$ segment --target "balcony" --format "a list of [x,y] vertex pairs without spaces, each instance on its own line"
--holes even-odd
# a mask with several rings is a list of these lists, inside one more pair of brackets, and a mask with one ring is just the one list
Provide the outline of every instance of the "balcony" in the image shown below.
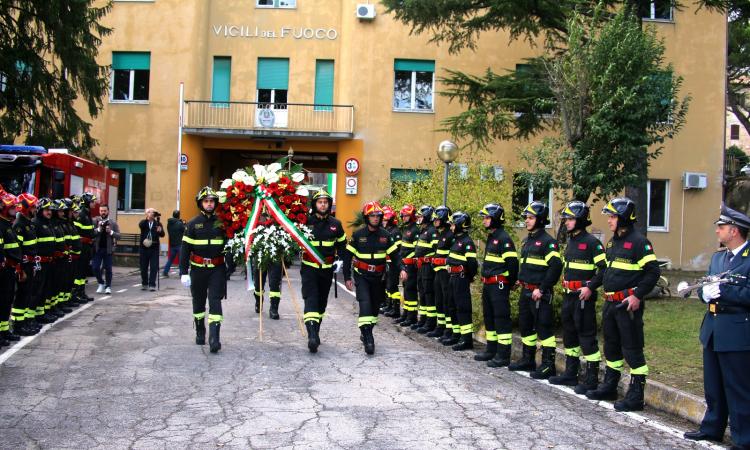
[[343,140],[353,138],[354,107],[350,105],[335,105],[279,103],[235,102],[220,102],[187,100],[184,105],[183,116],[183,133],[214,137],[244,137],[277,138],[281,139],[296,138],[326,140]]

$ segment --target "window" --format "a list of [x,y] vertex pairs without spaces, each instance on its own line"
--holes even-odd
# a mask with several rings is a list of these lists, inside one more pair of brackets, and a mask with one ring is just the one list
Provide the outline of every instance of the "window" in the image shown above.
[[[525,114],[539,115],[543,118],[552,118],[555,114],[554,106],[555,101],[550,92],[543,92],[539,90],[539,86],[547,83],[540,83],[540,80],[546,80],[546,75],[539,66],[528,64],[516,64],[515,68],[516,70],[515,75],[518,92],[516,94],[518,99],[524,99],[524,101],[516,101],[515,117],[519,118]],[[550,97],[544,98],[545,94]]]
[[639,7],[640,16],[644,19],[673,21],[672,12],[672,4],[673,0],[651,0],[653,1],[640,2]]
[[111,101],[134,102],[143,102],[148,101],[149,97],[150,57],[150,52],[113,52],[111,92]]
[[[212,102],[229,102],[230,98],[231,72],[231,57],[218,57],[218,56],[214,58],[213,65],[212,88]],[[215,103],[211,106],[218,107],[229,107],[228,103]]]
[[502,167],[498,165],[481,165],[480,168],[480,180],[494,180],[499,182],[504,179],[504,171]]
[[[513,175],[513,200],[512,209],[515,216],[519,216],[529,203],[536,201],[541,201],[546,203],[551,213],[553,209],[552,198],[552,187],[547,183],[541,186],[535,186],[525,180],[524,174],[517,174]],[[550,213],[550,220],[553,214]]]
[[258,106],[262,108],[279,109],[287,109],[288,80],[289,74],[289,60],[284,58],[258,58],[258,64],[257,87],[257,102],[263,104]]
[[737,124],[732,124],[730,127],[730,139],[733,140],[738,140],[740,137],[740,126]]
[[417,111],[432,112],[434,109],[434,77],[435,65],[434,61],[418,60],[396,59],[394,66],[395,75],[394,84],[393,109],[399,111]]
[[669,180],[649,180],[647,186],[648,208],[648,231],[668,231],[669,193]]
[[420,169],[414,169],[392,168],[390,170],[391,192],[394,193],[403,190],[409,190],[414,182],[422,181],[430,177],[430,170]]
[[110,168],[119,173],[119,183],[117,205],[117,210],[121,211],[136,210],[145,210],[146,176],[146,161],[110,161]]
[[272,8],[291,9],[296,8],[296,0],[256,0],[256,7],[261,8]]
[[315,88],[314,97],[315,111],[332,111],[332,106],[322,106],[324,105],[333,105],[334,69],[334,61],[330,60],[317,60],[316,63]]

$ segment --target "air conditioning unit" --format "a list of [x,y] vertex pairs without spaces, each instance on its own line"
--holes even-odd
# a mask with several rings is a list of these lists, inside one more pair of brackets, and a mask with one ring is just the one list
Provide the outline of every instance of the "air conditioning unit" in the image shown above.
[[375,9],[375,5],[369,4],[358,4],[356,8],[356,15],[358,19],[370,21],[375,19],[376,13]]
[[683,189],[687,190],[690,189],[707,189],[707,176],[705,173],[685,172],[683,176]]

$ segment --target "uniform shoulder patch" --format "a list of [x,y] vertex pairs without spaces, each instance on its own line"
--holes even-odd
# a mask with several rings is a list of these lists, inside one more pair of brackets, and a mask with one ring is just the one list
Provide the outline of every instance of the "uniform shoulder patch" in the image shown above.
[[201,223],[197,223],[199,224],[195,224],[195,229],[201,229],[203,228],[203,224]]
[[611,241],[609,241],[606,246],[607,248],[611,248],[613,246],[613,242]]

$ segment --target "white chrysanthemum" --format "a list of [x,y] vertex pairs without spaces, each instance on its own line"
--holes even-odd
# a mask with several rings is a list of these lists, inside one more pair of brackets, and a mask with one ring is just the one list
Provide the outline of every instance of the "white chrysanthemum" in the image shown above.
[[254,169],[256,179],[262,179],[265,174],[265,167],[261,165],[257,164],[253,166],[253,171]]
[[217,194],[219,202],[220,203],[225,203],[227,199],[227,195],[226,192],[220,191]]
[[230,187],[233,183],[233,180],[231,179],[226,179],[222,181],[220,188],[222,189],[226,189]]
[[236,181],[237,182],[241,182],[245,176],[249,175],[245,171],[240,169],[240,170],[235,171],[232,176],[232,180]]
[[256,185],[256,181],[255,178],[247,174],[246,175],[242,180],[243,184],[244,184],[247,186],[254,186]]
[[277,174],[278,171],[282,169],[282,165],[278,163],[271,163],[266,169],[267,174]]
[[305,177],[304,173],[302,172],[297,172],[292,175],[291,178],[293,181],[298,183],[302,181]]
[[305,196],[305,197],[309,195],[309,191],[304,187],[300,187],[296,190],[296,194],[301,196]]

